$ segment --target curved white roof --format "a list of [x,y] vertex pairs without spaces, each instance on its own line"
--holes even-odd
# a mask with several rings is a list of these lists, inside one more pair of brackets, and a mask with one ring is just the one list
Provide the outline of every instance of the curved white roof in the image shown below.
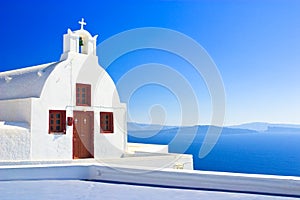
[[0,100],[16,99],[25,98],[36,97],[40,97],[42,90],[47,79],[53,70],[60,62],[55,62],[53,63],[49,63],[41,65],[30,67],[4,72],[0,72]]
[[77,30],[72,33],[74,33],[79,35],[86,36],[90,38],[92,38],[91,34],[87,31],[83,29],[79,29],[81,30]]

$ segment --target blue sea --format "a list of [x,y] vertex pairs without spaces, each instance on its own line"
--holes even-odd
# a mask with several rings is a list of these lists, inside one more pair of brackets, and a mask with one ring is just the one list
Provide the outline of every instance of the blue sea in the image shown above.
[[193,138],[184,152],[183,153],[181,147],[186,145],[184,138],[182,138],[179,142],[174,142],[174,139],[178,133],[178,128],[169,129],[157,131],[129,131],[128,141],[133,142],[159,144],[169,144],[169,151],[172,153],[181,153],[192,154],[194,161],[194,169],[198,170],[219,171],[258,174],[266,174],[290,176],[300,176],[300,132],[287,129],[286,130],[261,132],[239,129],[223,129],[218,141],[210,153],[205,158],[198,158],[199,150],[202,145],[207,130],[207,126],[199,126],[195,133],[195,128],[187,128],[180,130],[186,134],[186,138],[191,138],[189,134],[194,134]]

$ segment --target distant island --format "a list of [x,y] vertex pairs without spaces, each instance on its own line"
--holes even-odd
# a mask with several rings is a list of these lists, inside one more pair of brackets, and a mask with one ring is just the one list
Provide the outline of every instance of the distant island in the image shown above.
[[[187,126],[167,126],[132,123],[128,123],[128,141],[135,143],[148,143],[169,145],[169,151],[172,153],[184,153],[193,155],[194,165],[194,169],[199,170],[236,172],[241,173],[264,174],[291,176],[300,176],[300,125],[290,124],[274,124],[268,123],[257,122],[233,126],[221,127],[216,127],[207,125]],[[199,157],[200,148],[204,145],[207,132],[209,128],[221,128],[221,132],[211,152],[204,158]]]
[[[298,132],[300,135],[300,124],[276,124],[261,122],[253,122],[251,123],[247,123],[238,125],[228,126],[224,126],[223,129],[222,133],[225,134],[246,133],[251,133],[249,132],[256,133],[276,133],[280,132],[284,133],[285,132]],[[137,123],[133,122],[128,122],[127,125],[128,131],[134,132],[139,131],[151,131],[166,130],[184,128],[191,128],[191,126],[170,126],[166,125],[150,124]],[[192,126],[203,130],[207,129],[210,125],[195,125],[197,126]]]

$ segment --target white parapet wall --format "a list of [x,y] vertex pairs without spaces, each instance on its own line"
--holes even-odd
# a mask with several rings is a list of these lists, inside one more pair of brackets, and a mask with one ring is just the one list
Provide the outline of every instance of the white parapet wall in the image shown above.
[[169,153],[168,149],[168,145],[149,144],[137,143],[127,143],[127,149],[128,153],[148,152],[155,153]]
[[163,168],[180,169],[184,169],[193,170],[193,156],[188,154],[181,154],[169,153],[168,145],[149,144],[137,143],[128,143],[127,148],[127,152],[122,159],[116,159],[109,162],[128,166],[138,166],[153,167],[157,169]]
[[264,175],[231,173],[223,172],[198,171],[194,170],[186,170],[166,169],[158,170],[138,168],[124,168],[115,166],[113,167],[104,167],[95,165],[90,167],[90,175],[89,180],[101,181],[105,181],[155,186],[162,187],[181,188],[201,190],[223,191],[228,192],[247,193],[268,195],[283,196],[300,197],[300,177]]
[[137,167],[146,168],[150,168],[154,170],[167,169],[165,168],[172,169],[176,169],[183,170],[181,169],[193,170],[193,159],[192,155],[184,154],[160,153],[156,153],[140,152],[136,154],[125,154],[124,157],[116,159],[98,159],[97,161],[102,164],[104,165],[111,166],[121,166],[127,168],[133,168]]
[[56,164],[40,164],[34,165],[27,163],[27,165],[10,165],[0,166],[0,181],[25,180],[67,180],[78,180],[101,181],[132,184],[137,185],[145,185],[161,187],[182,188],[188,189],[221,191],[243,193],[251,193],[258,194],[279,196],[300,197],[300,177],[263,175],[229,173],[187,170],[164,169],[156,170],[152,168],[138,167],[125,168],[116,165],[104,166],[96,162],[94,163],[82,163]]

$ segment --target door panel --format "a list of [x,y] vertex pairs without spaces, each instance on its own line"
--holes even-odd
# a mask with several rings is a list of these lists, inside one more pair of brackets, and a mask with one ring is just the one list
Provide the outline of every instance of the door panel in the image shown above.
[[94,150],[94,129],[93,131],[94,125],[94,113],[91,111],[84,112],[80,111],[74,111],[74,117],[73,138],[73,159],[84,158],[93,158]]

